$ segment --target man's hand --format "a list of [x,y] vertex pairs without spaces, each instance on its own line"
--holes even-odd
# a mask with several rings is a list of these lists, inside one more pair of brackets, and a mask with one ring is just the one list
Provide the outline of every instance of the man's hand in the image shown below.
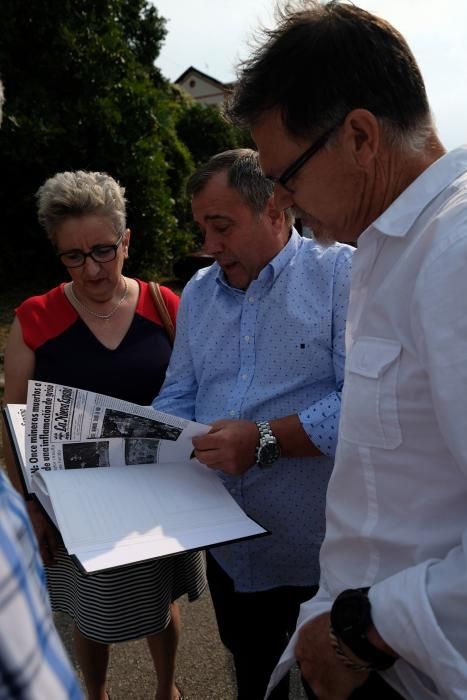
[[210,433],[193,439],[196,458],[205,465],[232,475],[238,475],[242,474],[255,464],[255,451],[259,438],[259,432],[255,423],[243,420],[224,420],[213,422]]
[[348,669],[337,656],[330,642],[329,630],[330,618],[329,613],[324,613],[304,625],[300,630],[298,636],[298,641],[295,648],[295,655],[299,664],[302,675],[316,696],[320,700],[348,700],[353,690],[361,686],[369,676],[367,672],[358,672]]
[[50,523],[42,512],[39,505],[33,501],[27,501],[26,504],[29,516],[34,529],[39,546],[41,556],[45,565],[53,565],[56,553],[61,540],[58,530]]

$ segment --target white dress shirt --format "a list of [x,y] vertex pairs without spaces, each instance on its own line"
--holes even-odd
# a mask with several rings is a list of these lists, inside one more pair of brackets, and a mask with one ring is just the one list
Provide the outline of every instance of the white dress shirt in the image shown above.
[[[320,557],[321,585],[317,598],[302,605],[298,626],[327,610],[343,589],[369,586],[373,620],[381,636],[402,657],[382,676],[405,698],[412,700],[467,699],[467,146],[447,154],[419,176],[362,235],[354,258],[347,329],[347,356],[336,462],[327,493],[326,534]],[[271,686],[293,662],[294,635],[274,674]]]

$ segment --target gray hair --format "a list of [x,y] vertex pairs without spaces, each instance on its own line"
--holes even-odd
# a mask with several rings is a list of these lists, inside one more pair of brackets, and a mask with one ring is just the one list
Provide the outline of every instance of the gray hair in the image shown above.
[[[387,148],[397,150],[402,153],[418,155],[425,151],[434,132],[435,128],[431,110],[425,115],[421,116],[416,124],[409,130],[403,131],[392,121],[383,117],[377,118],[381,132],[381,137],[383,142]],[[330,118],[322,124],[322,133],[324,133],[336,125],[336,129],[331,135],[324,145],[324,150],[331,150],[336,143],[337,139],[337,126],[343,122],[341,108],[330,114]],[[313,132],[313,139],[318,137],[320,132]]]
[[[244,201],[256,215],[260,215],[264,210],[268,201],[274,193],[274,183],[264,176],[260,166],[258,153],[252,149],[240,148],[223,152],[215,155],[202,165],[192,174],[187,183],[187,192],[190,197],[201,193],[215,174],[226,171],[228,185],[238,191]],[[286,222],[290,227],[293,223],[294,218],[291,210],[287,209],[284,213]]]
[[124,196],[125,190],[115,179],[103,172],[91,172],[79,170],[59,173],[49,179],[41,186],[36,194],[38,202],[38,218],[40,223],[45,229],[50,240],[54,242],[57,229],[65,220],[71,217],[81,217],[87,215],[105,216],[111,219],[117,235],[122,234],[126,227],[126,201]]
[[415,155],[423,153],[426,149],[430,141],[433,137],[435,127],[431,111],[425,115],[421,116],[412,129],[405,132],[400,130],[395,123],[382,117],[378,118],[381,129],[382,139],[387,147],[409,154],[411,153]]

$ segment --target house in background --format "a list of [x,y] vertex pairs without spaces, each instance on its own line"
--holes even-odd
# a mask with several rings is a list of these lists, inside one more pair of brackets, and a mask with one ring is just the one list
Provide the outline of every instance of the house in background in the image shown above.
[[205,105],[222,106],[225,99],[233,87],[235,83],[223,83],[191,66],[181,74],[174,83],[181,87],[187,92],[196,100]]

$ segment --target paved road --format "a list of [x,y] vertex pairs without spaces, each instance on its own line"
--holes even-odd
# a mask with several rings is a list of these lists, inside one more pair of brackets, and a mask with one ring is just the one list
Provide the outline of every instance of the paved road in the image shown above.
[[[219,639],[209,594],[205,593],[198,601],[190,604],[183,599],[180,603],[182,619],[182,633],[178,656],[177,680],[189,700],[235,700],[235,685],[230,658]],[[112,651],[109,678],[109,689],[113,700],[152,700],[154,696],[155,678],[151,660],[144,640],[116,645]],[[56,615],[56,623],[69,650],[71,649],[71,626],[66,615]],[[305,697],[296,673],[292,679],[290,700],[303,700]]]

